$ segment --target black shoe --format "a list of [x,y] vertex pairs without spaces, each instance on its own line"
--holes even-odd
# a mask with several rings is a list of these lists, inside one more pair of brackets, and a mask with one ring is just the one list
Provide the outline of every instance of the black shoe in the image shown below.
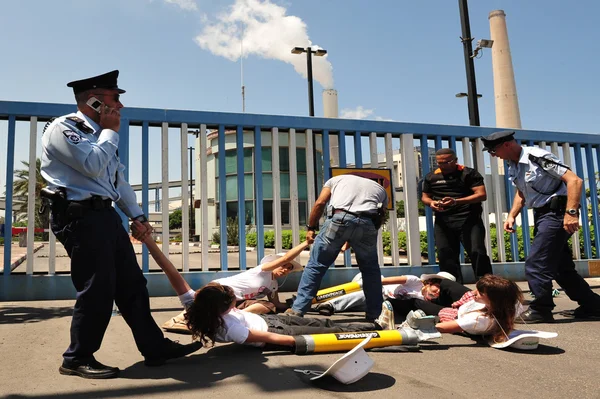
[[186,345],[180,344],[179,342],[170,340],[165,337],[165,345],[158,355],[150,356],[146,356],[144,363],[146,366],[153,367],[160,366],[166,363],[167,360],[183,357],[198,350],[203,346],[199,340]]
[[332,316],[335,312],[335,310],[332,304],[326,302],[324,303],[318,304],[315,308],[318,312],[320,314],[326,316]]
[[520,314],[516,319],[515,322],[519,324],[524,324],[545,323],[550,323],[554,322],[553,314],[549,311],[543,312],[539,311],[529,308],[529,309]]
[[106,366],[95,360],[84,362],[76,362],[69,363],[64,360],[59,369],[60,374],[65,375],[74,375],[90,379],[106,379],[119,377],[118,376],[120,372],[119,368],[115,367]]
[[559,313],[565,317],[569,317],[577,319],[581,319],[596,320],[600,319],[600,310],[596,309],[591,309],[581,306],[577,307],[579,308],[563,311]]

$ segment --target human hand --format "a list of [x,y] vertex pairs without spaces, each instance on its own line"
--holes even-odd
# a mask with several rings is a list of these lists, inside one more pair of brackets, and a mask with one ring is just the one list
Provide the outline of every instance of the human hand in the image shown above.
[[563,224],[563,228],[570,234],[572,234],[579,230],[579,217],[577,216],[572,215],[568,214],[565,214]]
[[314,243],[316,232],[313,230],[309,230],[307,231],[306,240],[309,245]]
[[430,207],[435,211],[438,212],[442,212],[446,210],[442,205],[441,201],[433,201],[430,203]]
[[513,233],[516,231],[514,226],[515,220],[515,218],[511,216],[508,216],[506,220],[504,222],[503,227],[504,231],[511,233]]
[[153,230],[152,226],[147,222],[141,223],[140,221],[134,220],[131,225],[132,234],[134,238],[142,242],[150,238]]
[[101,111],[99,114],[100,119],[99,124],[102,129],[109,129],[118,132],[120,128],[120,111],[114,108],[111,108],[104,104],[103,103],[101,107]]
[[350,247],[350,246],[349,242],[345,242],[341,248],[341,250],[342,252],[347,251]]
[[444,197],[438,202],[440,202],[442,207],[444,208],[448,208],[456,205],[457,200],[451,197]]

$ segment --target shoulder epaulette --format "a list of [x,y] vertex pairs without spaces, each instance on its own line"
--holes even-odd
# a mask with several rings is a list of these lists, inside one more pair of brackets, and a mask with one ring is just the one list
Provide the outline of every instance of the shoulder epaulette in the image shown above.
[[94,130],[85,124],[85,122],[83,119],[76,116],[69,116],[65,118],[67,119],[65,120],[71,120],[69,121],[75,122],[76,128],[85,133],[89,134],[94,133]]

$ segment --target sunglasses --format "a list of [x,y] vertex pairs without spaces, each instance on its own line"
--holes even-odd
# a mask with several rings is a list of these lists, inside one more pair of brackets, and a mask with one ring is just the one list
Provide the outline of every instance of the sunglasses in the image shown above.
[[456,162],[457,161],[455,158],[454,160],[448,161],[435,162],[438,164],[436,165],[443,166],[448,165]]

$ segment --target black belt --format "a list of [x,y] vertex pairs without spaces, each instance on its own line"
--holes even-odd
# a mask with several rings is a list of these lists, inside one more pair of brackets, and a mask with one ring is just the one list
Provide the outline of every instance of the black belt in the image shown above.
[[103,199],[98,196],[94,196],[88,199],[77,201],[68,201],[68,205],[72,205],[79,206],[85,209],[90,210],[95,210],[106,209],[112,207],[112,199]]
[[551,200],[541,207],[534,208],[534,211],[539,214],[546,213],[552,211],[556,211],[565,212],[567,203],[567,196],[556,196],[551,198]]

